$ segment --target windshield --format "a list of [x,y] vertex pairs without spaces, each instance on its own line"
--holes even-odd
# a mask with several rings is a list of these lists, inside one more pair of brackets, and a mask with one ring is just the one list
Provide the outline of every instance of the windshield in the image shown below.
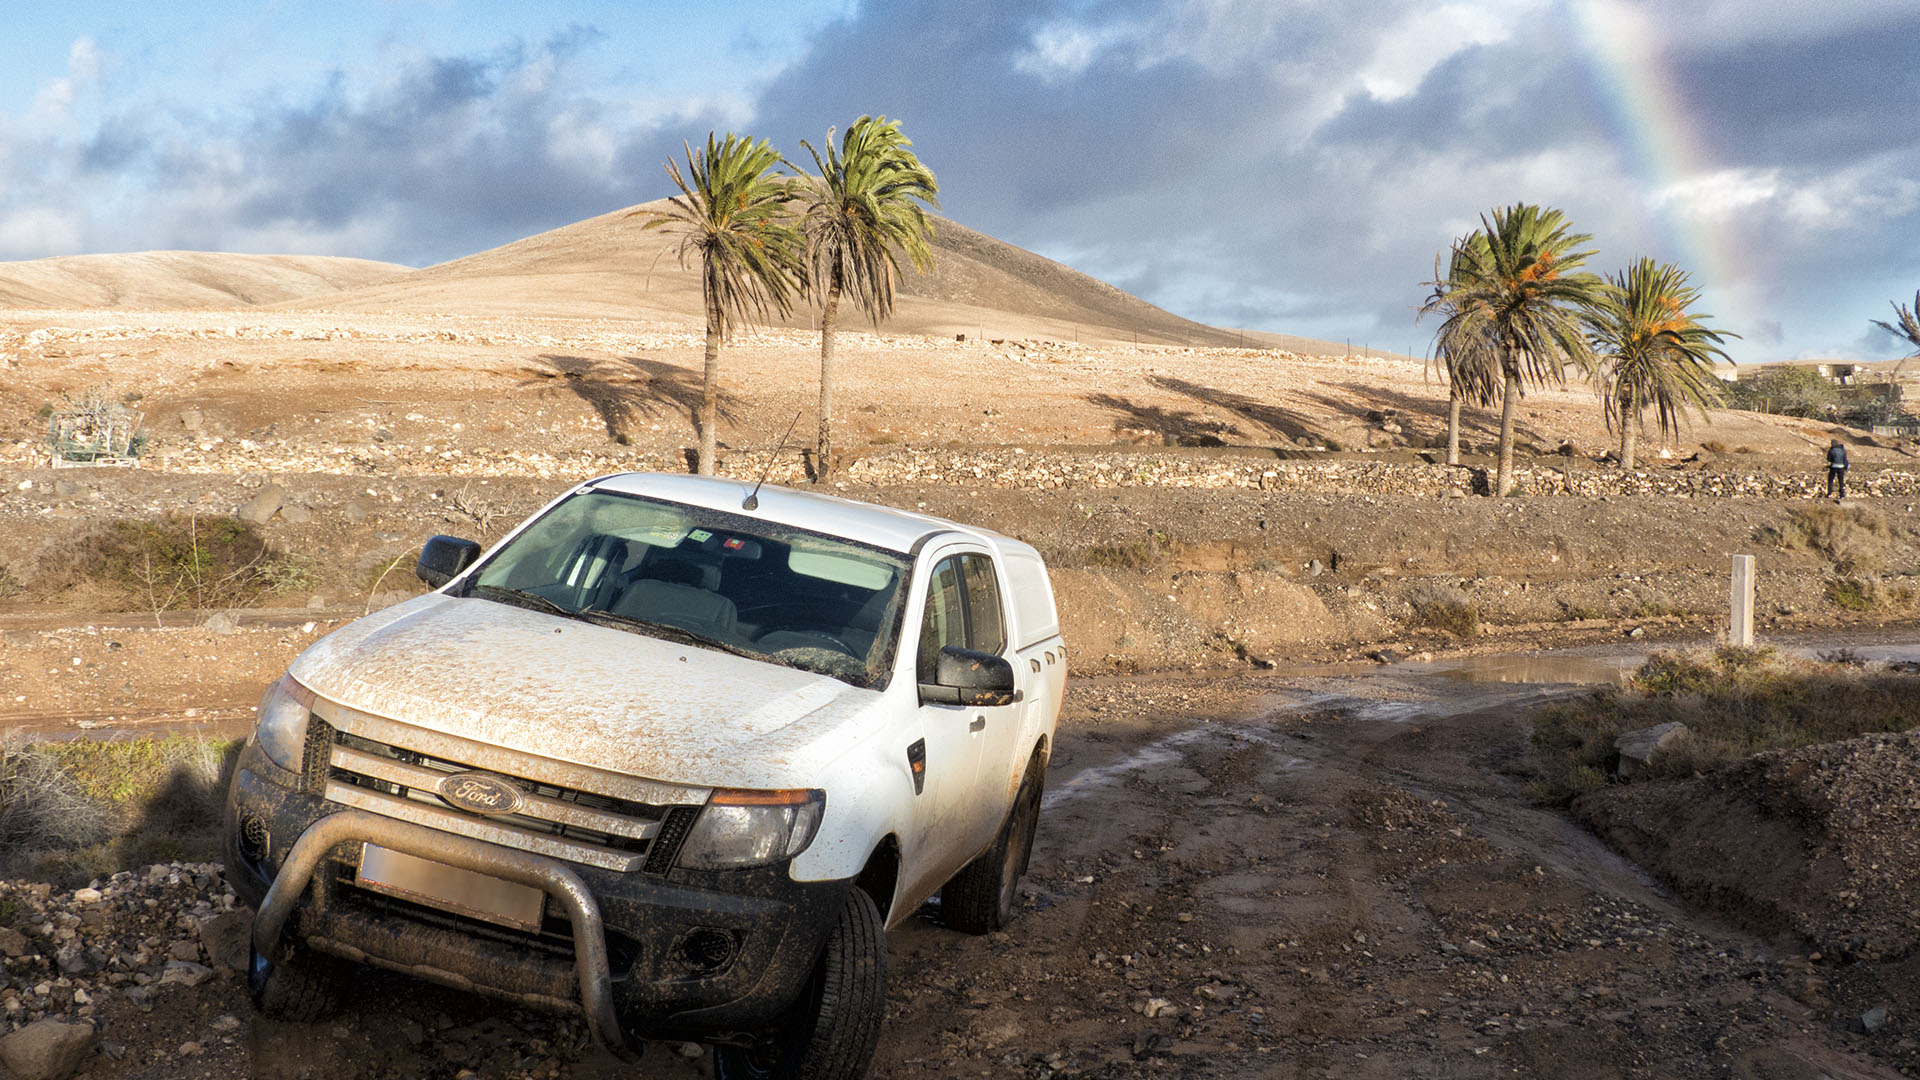
[[562,501],[503,547],[469,578],[461,594],[626,628],[661,637],[708,646],[827,675],[866,688],[883,684],[892,659],[907,563],[902,555],[741,515],[592,490]]

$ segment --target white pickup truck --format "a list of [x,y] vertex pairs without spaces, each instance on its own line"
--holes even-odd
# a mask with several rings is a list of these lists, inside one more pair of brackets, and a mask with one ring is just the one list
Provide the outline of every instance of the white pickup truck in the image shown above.
[[617,474],[576,485],[483,554],[472,541],[433,537],[417,568],[435,591],[354,622],[307,648],[266,695],[230,787],[227,877],[256,911],[249,987],[263,1012],[294,1020],[323,1016],[356,962],[583,1016],[596,1038],[626,1056],[648,1038],[711,1042],[717,1076],[859,1077],[873,1054],[884,1005],[886,932],[938,893],[945,923],[978,934],[1006,924],[1031,847],[1067,669],[1048,572],[1031,546],[979,528],[817,494],[690,476]]

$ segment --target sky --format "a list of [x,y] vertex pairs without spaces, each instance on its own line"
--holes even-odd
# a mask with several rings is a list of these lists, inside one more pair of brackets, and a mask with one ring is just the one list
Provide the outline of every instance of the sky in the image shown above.
[[1589,269],[1613,274],[1642,256],[1678,263],[1702,289],[1707,325],[1740,335],[1726,350],[1737,362],[1903,356],[1898,340],[1871,325],[1920,289],[1920,0],[1365,0],[734,0],[726,5],[655,0],[373,0],[123,3],[118,0],[13,0],[0,61],[0,260],[157,249],[343,255],[425,266],[670,193],[664,161],[715,130],[763,136],[792,158],[865,113],[896,118],[938,180],[943,215],[1081,270],[1190,319],[1425,355],[1435,324],[1416,320],[1438,256],[1493,208],[1523,202],[1555,207],[1592,240]]

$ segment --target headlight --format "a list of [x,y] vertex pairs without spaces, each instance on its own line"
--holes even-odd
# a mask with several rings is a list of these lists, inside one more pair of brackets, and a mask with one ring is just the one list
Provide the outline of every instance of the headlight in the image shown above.
[[268,689],[261,702],[254,737],[269,759],[283,768],[297,773],[302,770],[311,707],[315,694],[288,675],[284,675]]
[[793,857],[805,849],[816,833],[824,808],[824,792],[817,790],[765,790],[719,789],[712,794],[679,851],[678,864],[690,869],[733,869],[760,865]]

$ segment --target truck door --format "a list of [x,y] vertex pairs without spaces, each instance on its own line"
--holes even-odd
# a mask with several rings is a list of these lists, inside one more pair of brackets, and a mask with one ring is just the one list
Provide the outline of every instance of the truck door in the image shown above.
[[[987,707],[922,703],[918,709],[924,746],[925,788],[916,801],[925,881],[936,884],[943,881],[991,841],[1012,796],[995,779],[1003,770],[997,757],[1006,757],[1017,734],[1018,716],[1014,705]],[[966,550],[939,557],[929,577],[925,608],[918,634],[916,678],[929,682],[939,648],[954,645],[1002,654],[1007,647],[1006,620],[990,555]]]

